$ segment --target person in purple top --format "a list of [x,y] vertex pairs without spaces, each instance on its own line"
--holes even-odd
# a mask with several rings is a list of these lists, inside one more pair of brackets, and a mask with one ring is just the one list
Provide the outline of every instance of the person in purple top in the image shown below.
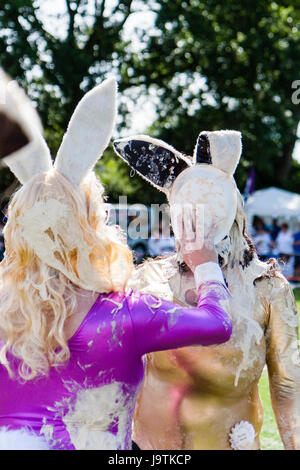
[[[144,355],[150,352],[198,344],[206,345],[223,343],[231,337],[232,324],[228,313],[229,293],[225,286],[213,242],[208,240],[191,248],[184,237],[181,241],[185,261],[194,273],[198,294],[198,306],[189,308],[130,290],[126,286],[132,272],[132,255],[117,227],[108,226],[103,197],[103,189],[91,169],[108,144],[115,118],[116,83],[109,79],[86,95],[75,110],[53,166],[48,149],[42,137],[39,120],[29,101],[18,87],[7,87],[7,99],[0,109],[0,148],[1,156],[23,185],[12,198],[8,208],[7,221],[4,231],[6,250],[0,269],[0,449],[131,449],[131,425],[136,399],[144,374]],[[2,87],[9,81],[2,71],[0,77]]]

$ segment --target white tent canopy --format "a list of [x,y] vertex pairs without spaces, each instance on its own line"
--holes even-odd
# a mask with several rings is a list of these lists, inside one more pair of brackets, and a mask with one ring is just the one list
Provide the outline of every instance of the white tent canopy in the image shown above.
[[253,217],[255,215],[262,217],[281,218],[288,219],[292,217],[295,217],[300,220],[300,194],[294,193],[274,187],[270,187],[265,189],[255,191],[248,199],[245,205],[245,211],[247,215],[247,219],[250,221]]

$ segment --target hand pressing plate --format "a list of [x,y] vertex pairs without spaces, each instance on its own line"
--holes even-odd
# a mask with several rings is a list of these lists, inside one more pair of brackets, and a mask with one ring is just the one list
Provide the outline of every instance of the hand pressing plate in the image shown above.
[[181,238],[181,227],[178,226],[176,213],[183,210],[185,215],[191,213],[197,214],[197,232],[202,230],[204,238],[207,236],[212,226],[215,226],[215,236],[214,240],[215,244],[219,243],[229,232],[236,216],[237,204],[237,193],[235,181],[232,176],[207,164],[200,164],[186,169],[176,178],[168,197],[171,208],[171,219],[174,232],[176,238]]

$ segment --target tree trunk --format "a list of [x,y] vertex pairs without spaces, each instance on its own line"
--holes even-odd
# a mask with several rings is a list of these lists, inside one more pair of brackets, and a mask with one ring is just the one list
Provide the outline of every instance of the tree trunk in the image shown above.
[[280,163],[277,170],[276,175],[278,181],[286,180],[288,178],[289,174],[292,164],[293,159],[292,157],[297,137],[296,133],[291,135],[289,141],[284,144],[280,160]]

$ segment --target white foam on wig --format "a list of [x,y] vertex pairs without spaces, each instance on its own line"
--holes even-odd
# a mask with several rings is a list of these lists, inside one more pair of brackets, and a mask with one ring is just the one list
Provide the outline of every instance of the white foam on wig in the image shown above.
[[[36,254],[48,265],[61,272],[75,284],[85,289],[99,291],[100,287],[100,282],[97,273],[90,260],[92,249],[85,240],[83,231],[81,230],[80,223],[67,205],[57,199],[50,198],[46,201],[38,201],[29,209],[24,211],[19,220],[23,227],[23,236],[29,246],[33,247]],[[64,246],[68,248],[68,252],[77,251],[77,261],[76,265],[78,276],[75,275],[74,271],[71,267],[70,260],[65,259],[66,255],[63,249]],[[63,235],[64,244],[63,246],[60,240]]]

